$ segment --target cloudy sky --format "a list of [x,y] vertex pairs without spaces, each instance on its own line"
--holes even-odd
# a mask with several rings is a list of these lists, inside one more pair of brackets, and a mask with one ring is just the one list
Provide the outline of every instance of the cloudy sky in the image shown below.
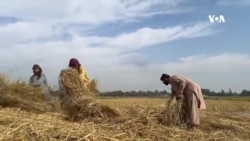
[[[60,70],[67,67],[69,59],[73,57],[78,58],[88,71],[90,78],[98,80],[100,91],[121,90],[162,90],[167,89],[159,80],[161,74],[164,73],[183,75],[189,77],[198,83],[204,88],[208,88],[215,91],[226,90],[230,88],[234,91],[240,91],[245,88],[250,90],[250,25],[250,0],[244,0],[160,0],[41,0],[0,0],[0,61],[0,72],[9,74],[14,78],[28,80],[32,73],[31,66],[36,63],[41,65],[50,85],[56,85]],[[223,16],[226,22],[218,22],[210,23],[207,15]]]

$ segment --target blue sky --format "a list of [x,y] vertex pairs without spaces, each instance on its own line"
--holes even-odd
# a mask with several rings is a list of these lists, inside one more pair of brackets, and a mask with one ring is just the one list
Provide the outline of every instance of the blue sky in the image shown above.
[[[204,88],[208,88],[215,91],[226,90],[230,88],[234,91],[240,91],[243,89],[249,89],[250,55],[250,50],[249,46],[250,40],[250,15],[250,0],[219,0],[215,1],[209,0],[177,0],[173,1],[159,0],[146,0],[142,1],[138,0],[97,0],[87,1],[77,0],[73,1],[67,0],[63,1],[59,0],[50,1],[23,0],[21,4],[18,0],[10,0],[8,1],[0,0],[0,39],[1,37],[0,50],[1,54],[0,59],[5,61],[0,66],[0,72],[10,74],[13,78],[28,80],[32,73],[31,68],[33,64],[37,63],[41,65],[48,80],[50,85],[56,86],[58,75],[61,69],[67,67],[69,59],[72,57],[78,58],[88,71],[90,78],[98,79],[100,91],[119,90],[162,90],[170,88],[163,86],[159,80],[161,73],[168,73],[171,75],[183,75],[189,77],[200,84]],[[210,23],[207,15],[223,15],[226,21],[225,23]]]

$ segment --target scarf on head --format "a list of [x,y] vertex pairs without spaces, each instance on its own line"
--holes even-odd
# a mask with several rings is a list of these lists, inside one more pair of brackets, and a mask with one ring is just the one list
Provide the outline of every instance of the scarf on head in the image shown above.
[[77,59],[73,58],[71,58],[69,62],[69,67],[75,68],[79,68],[81,65]]
[[40,79],[40,78],[42,74],[42,69],[38,64],[34,64],[36,65],[33,65],[32,69],[35,70],[33,69],[38,69],[40,70],[36,73],[34,73],[31,79],[34,81],[35,77],[37,77],[37,80]]

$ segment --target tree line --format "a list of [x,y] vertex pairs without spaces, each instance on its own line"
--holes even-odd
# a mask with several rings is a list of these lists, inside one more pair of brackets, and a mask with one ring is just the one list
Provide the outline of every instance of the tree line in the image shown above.
[[[102,92],[100,92],[100,96],[122,97],[154,97],[165,96],[169,96],[170,94],[171,93],[165,90],[163,91],[156,91],[158,90],[152,91],[125,91],[117,90],[119,91]],[[203,94],[206,96],[250,96],[250,90],[245,90],[247,89],[242,90],[240,93],[234,92],[230,89],[228,91],[222,90],[218,92],[215,92],[208,89],[202,89]]]
[[[154,91],[126,91],[118,90],[116,91],[102,92],[98,92],[100,96],[117,97],[160,97],[169,96],[170,94],[171,93],[165,90],[161,91],[156,90]],[[215,92],[208,89],[202,89],[202,93],[206,96],[250,96],[250,90],[245,90],[247,89],[242,90],[240,93],[234,92],[230,89],[228,91],[222,90],[218,92]],[[52,95],[58,95],[59,93],[58,89],[57,91],[51,91],[52,93]]]

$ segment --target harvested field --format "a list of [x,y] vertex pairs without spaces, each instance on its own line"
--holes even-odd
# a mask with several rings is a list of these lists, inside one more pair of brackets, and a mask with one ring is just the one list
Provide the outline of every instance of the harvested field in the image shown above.
[[[16,108],[4,108],[0,110],[0,136],[1,140],[69,140],[95,140],[99,141],[110,140],[170,140],[248,140],[250,137],[250,118],[240,114],[231,112],[250,112],[250,103],[246,101],[241,102],[236,105],[230,104],[232,101],[220,101],[208,100],[208,110],[201,113],[201,127],[195,131],[190,131],[176,127],[170,127],[159,124],[154,115],[155,111],[160,111],[161,107],[165,102],[165,100],[153,98],[154,99],[144,98],[131,98],[129,99],[101,99],[102,103],[113,107],[120,112],[123,116],[120,117],[103,119],[102,122],[94,122],[89,120],[78,122],[70,122],[64,119],[63,115],[59,113],[51,112],[40,114],[22,111]],[[215,109],[221,105],[224,109]],[[227,110],[231,109],[229,113]],[[233,101],[233,102],[237,103],[237,101]]]
[[[35,94],[39,92],[28,87],[23,83],[11,83],[1,82],[6,87],[1,87],[0,92],[0,104],[2,108],[0,108],[0,140],[13,141],[17,140],[46,141],[56,141],[60,140],[71,141],[104,141],[137,140],[150,141],[154,140],[159,141],[178,141],[195,140],[199,141],[204,140],[221,140],[225,141],[238,140],[250,140],[250,118],[248,113],[250,112],[250,104],[249,99],[212,100],[207,99],[206,101],[208,109],[201,112],[201,125],[196,131],[189,130],[175,126],[170,126],[159,124],[159,114],[164,108],[167,99],[159,98],[97,98],[103,106],[105,110],[110,111],[104,107],[109,107],[119,112],[113,116],[93,116],[96,118],[88,117],[80,121],[70,121],[66,119],[66,115],[61,111],[57,105],[57,101],[54,101],[54,106],[52,106],[48,103],[44,102],[39,94]],[[97,108],[98,113],[102,113],[102,110]],[[13,96],[16,101],[11,103]]]

